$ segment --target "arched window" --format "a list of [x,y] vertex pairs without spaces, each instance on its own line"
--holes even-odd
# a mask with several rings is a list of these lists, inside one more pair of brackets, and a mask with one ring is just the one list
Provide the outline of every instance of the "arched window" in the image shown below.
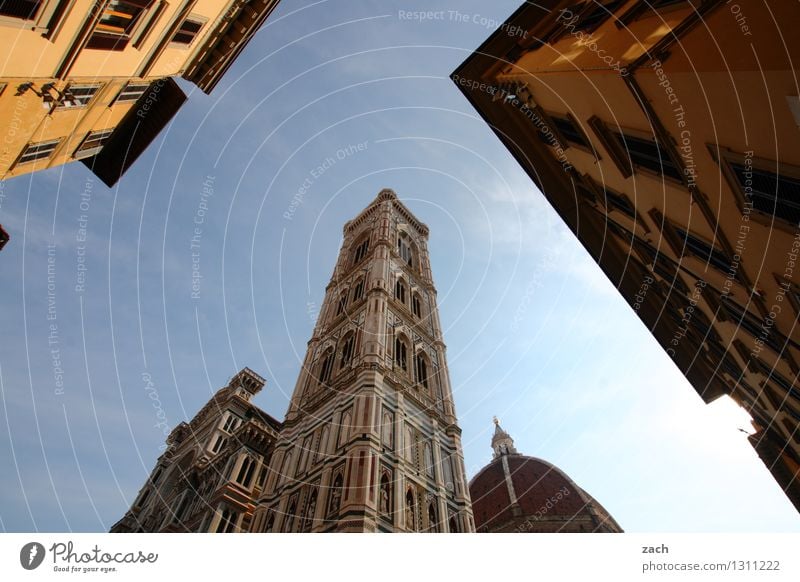
[[415,379],[417,387],[421,386],[427,390],[429,388],[427,364],[424,356],[423,356],[421,352],[416,355],[415,370]]
[[369,248],[369,240],[370,239],[366,238],[356,245],[354,253],[353,262],[354,265],[360,263],[366,256],[368,252]]
[[254,472],[256,464],[255,460],[248,456],[243,461],[236,478],[236,481],[243,486],[248,487]]
[[354,288],[353,293],[352,301],[355,302],[359,301],[363,297],[364,291],[364,287],[365,283],[364,278],[361,278],[356,284]]
[[324,385],[326,385],[330,382],[334,361],[334,353],[332,348],[329,348],[322,359],[319,370],[319,382]]
[[380,514],[390,520],[393,512],[392,505],[391,477],[388,472],[384,471],[381,477],[380,483],[379,502]]
[[406,529],[410,531],[417,531],[416,518],[416,510],[413,492],[409,489],[406,495],[405,521]]
[[414,293],[412,297],[412,312],[416,318],[421,318],[421,302],[420,298],[418,294]]
[[406,293],[406,289],[405,284],[402,279],[397,279],[395,286],[395,298],[401,303],[405,304]]
[[238,519],[238,514],[234,511],[226,507],[222,511],[220,520],[217,526],[216,533],[229,533],[233,532],[236,526],[236,522]]
[[341,473],[337,473],[333,481],[330,494],[328,508],[328,515],[332,515],[338,512],[341,505],[343,490],[343,479]]
[[428,519],[429,531],[434,532],[438,532],[438,521],[435,501],[430,501],[428,508]]
[[346,336],[344,341],[341,353],[340,368],[343,368],[350,364],[353,355],[355,339],[355,334],[351,333]]
[[403,261],[407,263],[409,267],[414,267],[413,252],[411,246],[411,244],[406,237],[401,235],[398,239],[398,253]]
[[264,529],[264,532],[272,532],[274,527],[275,518],[275,514],[271,509],[266,520],[266,525]]
[[406,457],[408,461],[416,465],[416,442],[414,436],[413,430],[410,425],[406,425],[405,432],[405,445]]
[[339,296],[337,304],[337,308],[336,315],[338,316],[344,313],[347,305],[348,293],[347,291],[343,291]]
[[404,371],[407,371],[407,346],[404,340],[399,337],[395,339],[395,365]]

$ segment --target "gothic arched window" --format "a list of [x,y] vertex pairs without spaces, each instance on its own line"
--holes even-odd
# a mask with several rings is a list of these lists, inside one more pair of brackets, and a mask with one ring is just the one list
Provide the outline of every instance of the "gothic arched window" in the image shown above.
[[418,386],[422,385],[426,390],[429,388],[427,364],[424,356],[421,352],[416,355],[415,376],[415,380]]
[[351,332],[351,333],[347,335],[344,341],[341,353],[340,368],[343,368],[350,364],[353,355],[355,339],[355,334]]
[[292,453],[288,452],[284,458],[281,470],[281,474],[279,475],[279,479],[281,483],[285,483],[289,479],[289,475],[292,457]]
[[324,385],[330,381],[334,362],[334,353],[332,348],[329,348],[325,353],[324,357],[322,358],[319,370],[319,382]]
[[273,513],[271,509],[266,520],[266,524],[264,530],[262,531],[267,532],[272,532],[274,527],[275,518],[275,514]]
[[343,291],[339,296],[337,304],[337,308],[336,315],[338,316],[344,313],[347,305],[348,293],[347,291]]
[[226,507],[222,511],[220,520],[217,526],[216,533],[229,533],[233,532],[236,526],[236,522],[238,519],[238,514],[234,511]]
[[459,532],[458,528],[457,521],[455,514],[451,514],[449,521],[449,532],[452,533],[457,533]]
[[370,239],[366,238],[357,245],[354,252],[353,265],[360,263],[366,256],[369,249],[369,240]]
[[248,456],[244,458],[236,478],[236,481],[244,487],[249,487],[256,465],[256,460]]
[[364,291],[364,287],[365,283],[364,278],[361,278],[354,287],[352,301],[355,302],[359,301],[363,297]]
[[405,304],[406,288],[404,283],[402,279],[397,279],[395,286],[395,298],[401,303]]
[[407,263],[408,266],[413,268],[414,266],[413,252],[411,244],[407,237],[402,234],[398,239],[398,245],[397,249],[398,253],[403,261]]
[[412,312],[417,318],[421,318],[421,302],[420,298],[418,294],[414,293],[412,297]]
[[405,341],[399,337],[395,339],[395,365],[404,371],[407,371],[407,346]]

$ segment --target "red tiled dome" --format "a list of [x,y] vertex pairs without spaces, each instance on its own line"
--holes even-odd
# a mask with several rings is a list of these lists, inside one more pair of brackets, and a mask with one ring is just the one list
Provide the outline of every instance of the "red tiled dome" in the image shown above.
[[601,505],[572,481],[566,474],[552,464],[540,459],[517,454],[513,446],[513,441],[498,425],[492,442],[496,457],[471,480],[469,487],[476,527],[477,531],[560,532],[622,531],[620,527]]

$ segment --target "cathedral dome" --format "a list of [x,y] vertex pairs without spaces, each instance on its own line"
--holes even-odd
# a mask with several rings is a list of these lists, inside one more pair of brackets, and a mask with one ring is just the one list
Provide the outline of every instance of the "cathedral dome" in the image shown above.
[[492,461],[487,465],[471,480],[469,487],[477,532],[547,532],[551,533],[602,532],[622,532],[620,526],[597,501],[577,485],[561,470],[547,461],[517,453],[511,438],[495,420],[496,427],[492,442],[495,453]]

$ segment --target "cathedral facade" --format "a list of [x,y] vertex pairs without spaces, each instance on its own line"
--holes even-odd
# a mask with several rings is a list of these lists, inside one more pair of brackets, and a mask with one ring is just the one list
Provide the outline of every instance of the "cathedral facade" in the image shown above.
[[344,228],[344,240],[301,369],[285,420],[281,423],[249,402],[265,381],[249,369],[242,370],[188,423],[177,425],[166,442],[168,446],[128,512],[110,531],[301,532],[473,532],[475,527],[465,473],[460,430],[456,418],[427,246],[429,230],[402,204],[388,188]]

